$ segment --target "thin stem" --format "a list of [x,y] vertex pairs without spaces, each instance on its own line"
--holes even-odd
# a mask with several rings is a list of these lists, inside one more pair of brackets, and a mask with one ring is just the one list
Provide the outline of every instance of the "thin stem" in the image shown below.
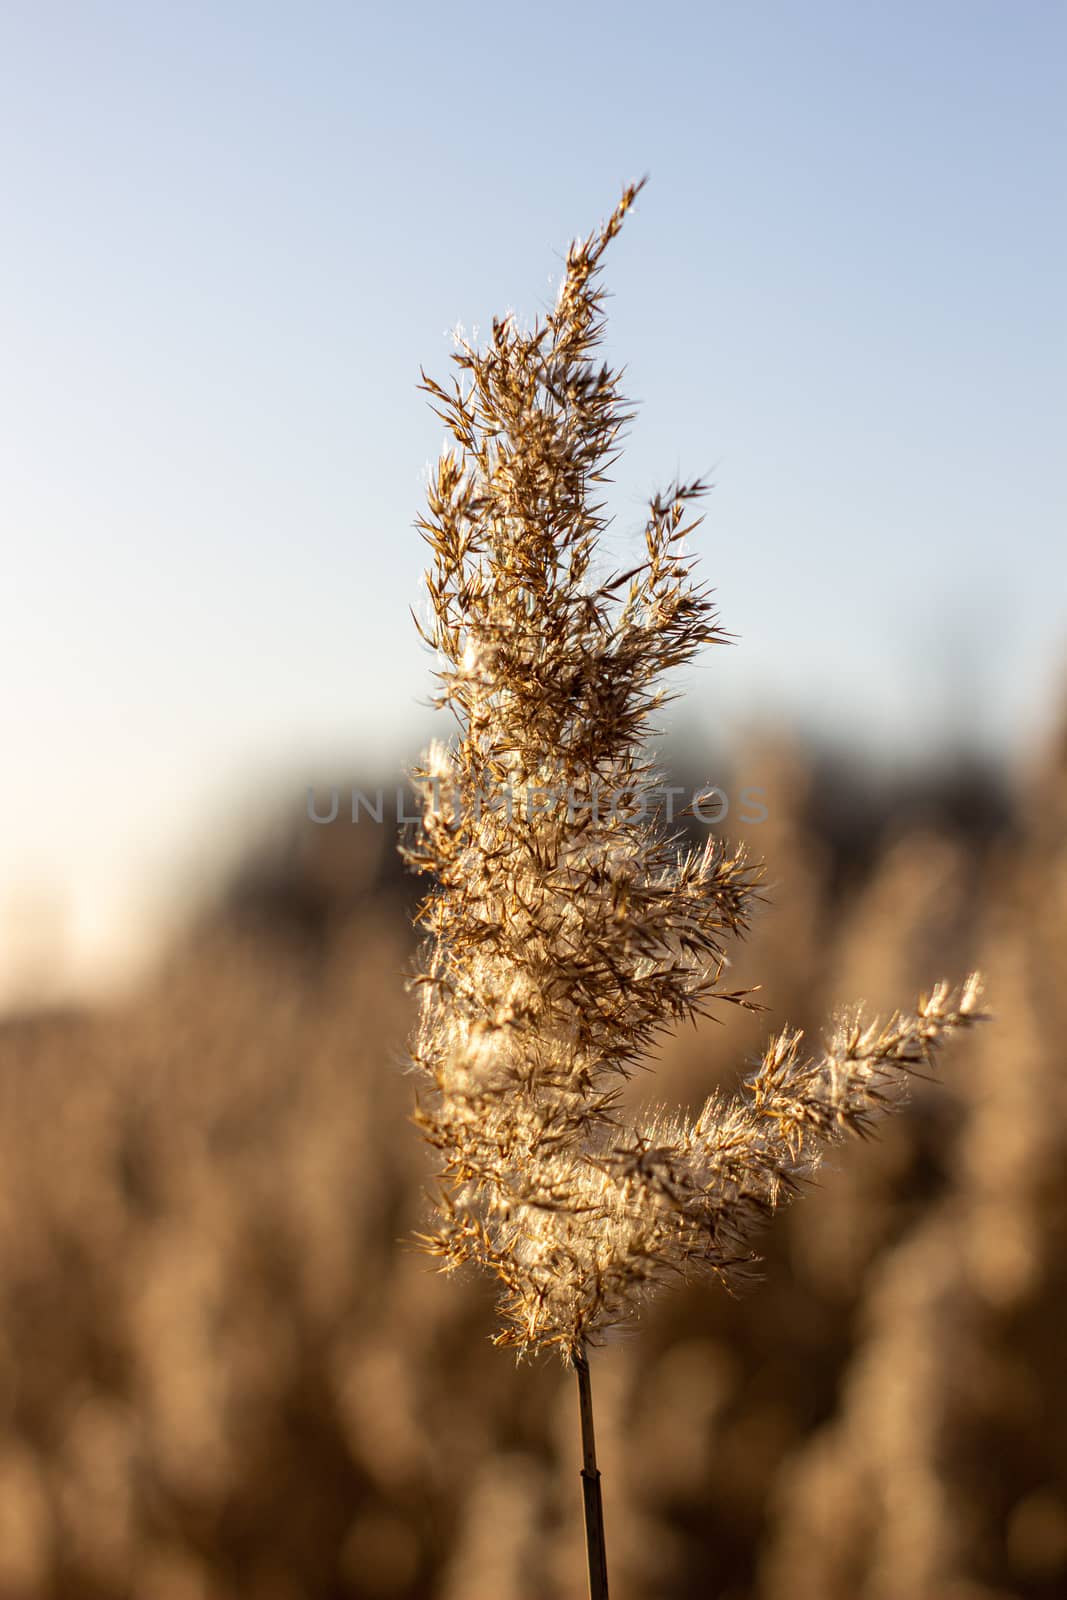
[[581,1472],[588,1558],[590,1600],[608,1600],[608,1587],[605,1538],[600,1473],[597,1467],[590,1373],[584,1344],[573,1358],[578,1381],[583,1463]]

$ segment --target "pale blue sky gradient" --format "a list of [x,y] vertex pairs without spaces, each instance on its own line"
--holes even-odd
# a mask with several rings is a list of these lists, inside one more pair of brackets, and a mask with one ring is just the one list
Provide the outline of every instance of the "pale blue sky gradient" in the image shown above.
[[739,730],[768,714],[910,756],[951,739],[1017,751],[1046,724],[1067,681],[1067,572],[1063,485],[1066,12],[1046,0],[855,4],[855,0],[595,6],[78,3],[10,0],[0,10],[0,462],[5,781],[0,799],[0,906],[54,893],[85,960],[130,928],[197,841],[254,790],[396,761],[415,735],[432,662],[418,647],[406,608],[418,600],[424,549],[411,526],[442,431],[416,387],[419,363],[444,376],[455,322],[484,329],[506,307],[527,320],[550,305],[567,241],[604,217],[627,178],[652,178],[608,259],[610,343],[641,409],[613,496],[620,554],[635,540],[646,495],[677,472],[715,479],[700,548],[726,624],[742,638],[686,678],[692,728]]

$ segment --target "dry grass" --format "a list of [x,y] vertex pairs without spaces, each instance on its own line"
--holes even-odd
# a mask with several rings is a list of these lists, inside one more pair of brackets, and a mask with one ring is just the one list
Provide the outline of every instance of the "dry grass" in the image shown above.
[[[488,1344],[489,1281],[476,1275],[446,1284],[403,1244],[423,1218],[429,1166],[408,1122],[410,1082],[399,1069],[415,1016],[401,976],[411,957],[409,897],[367,843],[362,829],[305,827],[285,869],[252,878],[193,933],[149,990],[104,1015],[28,1015],[0,1024],[0,1598],[12,1600],[570,1600],[582,1534],[568,1484],[576,1427],[554,1363],[534,1362],[521,1380]],[[738,752],[738,768],[766,785],[771,816],[759,839],[776,901],[737,953],[731,986],[759,984],[773,1018],[811,1028],[856,991],[885,1008],[926,982],[930,968],[989,971],[998,1025],[963,1041],[941,1087],[922,1083],[876,1142],[838,1147],[820,1188],[767,1226],[763,1285],[737,1300],[698,1280],[647,1306],[641,1339],[621,1340],[598,1356],[598,1442],[605,1467],[615,1600],[705,1600],[711,1585],[732,1600],[1057,1600],[1067,1590],[1067,1415],[1061,1331],[1067,1318],[1067,1123],[1062,1041],[1067,1035],[1067,739],[1020,791],[1013,826],[971,832],[935,803],[922,826],[871,836],[858,856],[802,798],[816,772],[803,750]],[[737,1006],[659,1044],[655,1085],[694,1126],[711,1087],[726,1093],[758,1056],[762,1019]],[[625,1086],[619,1112],[636,1128],[650,1115],[638,1079]]]
[[620,1091],[664,1033],[708,1015],[723,1001],[750,1005],[750,993],[725,986],[729,944],[748,929],[761,871],[711,837],[703,850],[683,848],[680,832],[648,816],[663,782],[647,751],[670,671],[726,639],[686,546],[702,484],[678,485],[650,503],[643,558],[630,572],[594,577],[606,519],[600,499],[631,412],[620,391],[621,374],[595,362],[603,331],[602,257],[640,191],[630,186],[604,228],[571,247],[555,310],[528,333],[500,319],[485,351],[461,341],[453,390],[423,378],[457,445],[441,454],[420,528],[432,551],[429,623],[419,629],[440,659],[438,705],[454,713],[460,736],[434,748],[415,776],[422,820],[406,851],[409,863],[437,879],[418,916],[429,933],[418,981],[423,1005],[412,1057],[427,1084],[417,1119],[441,1159],[436,1200],[442,1223],[426,1243],[449,1271],[473,1260],[502,1281],[500,1342],[527,1354],[557,1344],[569,1360],[633,1315],[655,1290],[703,1264],[730,1288],[754,1260],[749,1234],[819,1166],[822,1145],[869,1127],[903,1099],[910,1074],[930,1069],[943,1039],[981,1019],[977,976],[954,993],[940,982],[912,1013],[870,1023],[855,1012],[839,1017],[823,1049],[809,1056],[796,1029],[774,1038],[739,1096],[710,1095],[695,1117],[666,1112],[633,1126],[620,1119]]
[[590,1588],[594,1600],[608,1593],[587,1347],[630,1320],[655,1291],[704,1266],[729,1289],[751,1268],[753,1230],[817,1171],[825,1145],[860,1133],[903,1102],[911,1075],[929,1071],[945,1039],[982,1019],[976,974],[954,992],[941,981],[911,1014],[868,1022],[856,1010],[838,1018],[822,1050],[809,1054],[797,1029],[773,1039],[739,1095],[711,1094],[694,1117],[677,1110],[632,1123],[621,1116],[621,1090],[665,1032],[713,1013],[717,1001],[752,1004],[748,992],[726,988],[727,946],[748,930],[760,876],[739,850],[683,848],[679,831],[647,816],[662,784],[647,750],[669,673],[725,639],[686,546],[703,484],[679,484],[650,503],[643,559],[628,572],[594,576],[606,519],[600,496],[629,418],[618,373],[594,360],[603,332],[602,259],[641,187],[630,187],[601,231],[571,246],[555,310],[524,334],[511,317],[497,321],[484,351],[461,339],[453,390],[423,379],[456,443],[441,454],[420,527],[432,550],[428,623],[419,630],[440,659],[438,704],[456,715],[458,739],[435,747],[414,777],[422,816],[406,858],[437,879],[418,916],[429,935],[417,980],[423,1001],[412,1058],[426,1085],[417,1120],[440,1159],[435,1201],[440,1225],[424,1241],[448,1272],[474,1261],[502,1283],[498,1340],[527,1355],[557,1345],[578,1374]]
[[[488,1284],[443,1280],[398,1243],[420,1224],[427,1171],[408,1120],[411,1080],[382,1066],[400,1059],[413,1016],[401,979],[411,951],[403,886],[335,869],[338,855],[364,852],[361,828],[307,829],[285,875],[264,875],[177,953],[155,987],[119,1014],[11,1020],[0,1029],[0,1587],[4,1600],[278,1600],[278,1596],[491,1600],[568,1600],[582,1557],[578,1504],[571,1504],[576,1425],[553,1363],[534,1363],[519,1381],[491,1345]],[[1022,795],[1016,831],[978,838],[932,808],[923,827],[868,848],[864,872],[843,871],[842,842],[802,803],[811,770],[800,753],[762,748],[737,759],[767,782],[772,819],[757,833],[776,895],[739,954],[738,984],[761,978],[771,1015],[810,1025],[859,984],[901,992],[920,985],[932,951],[956,970],[986,966],[997,994],[997,1019],[868,1146],[842,1146],[820,1187],[766,1231],[764,1283],[738,1301],[694,1282],[651,1306],[641,1335],[602,1352],[596,1398],[616,1594],[623,1600],[705,1597],[712,1570],[726,1593],[752,1600],[1056,1599],[1067,1575],[1067,1415],[1060,1334],[1067,1312],[1067,1183],[1063,1059],[1067,946],[1067,762],[1055,751]],[[764,1019],[737,1009],[665,1043],[650,1089],[697,1110],[714,1078],[728,1085],[757,1048]],[[321,860],[346,897],[322,893]]]

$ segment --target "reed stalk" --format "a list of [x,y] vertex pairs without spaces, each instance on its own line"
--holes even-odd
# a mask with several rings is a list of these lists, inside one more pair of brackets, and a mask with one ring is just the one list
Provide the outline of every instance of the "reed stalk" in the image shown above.
[[608,1583],[601,1478],[597,1465],[591,1380],[587,1353],[584,1347],[572,1358],[577,1378],[583,1464],[581,1471],[587,1551],[590,1600],[608,1600]]

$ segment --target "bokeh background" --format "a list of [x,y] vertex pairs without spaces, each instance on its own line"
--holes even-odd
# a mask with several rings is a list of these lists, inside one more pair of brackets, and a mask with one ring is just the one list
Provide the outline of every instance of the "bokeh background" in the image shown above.
[[[874,1143],[838,1152],[821,1184],[767,1230],[764,1282],[740,1301],[695,1282],[656,1305],[637,1334],[599,1351],[594,1370],[613,1580],[619,1600],[1053,1600],[1067,1593],[1067,1089],[1067,565],[1059,446],[1064,425],[1064,12],[1046,3],[799,4],[374,10],[342,4],[9,3],[0,10],[0,255],[3,783],[0,787],[0,1600],[567,1600],[584,1592],[576,1417],[568,1374],[493,1350],[490,1286],[439,1277],[407,1241],[421,1223],[429,1161],[413,1126],[404,1058],[416,883],[397,864],[393,796],[427,735],[433,662],[416,640],[423,547],[412,528],[441,432],[418,390],[419,366],[444,377],[456,324],[477,335],[505,308],[528,320],[551,304],[568,239],[597,226],[629,178],[652,177],[607,260],[610,359],[641,406],[613,490],[610,558],[630,564],[647,495],[676,473],[715,480],[698,549],[738,648],[715,650],[684,676],[661,754],[679,784],[720,784],[733,804],[720,826],[765,859],[772,892],[735,970],[762,987],[763,1016],[729,1015],[667,1043],[633,1097],[698,1104],[786,1020],[818,1031],[837,1004],[906,1005],[934,979],[984,967],[995,1017]],[[350,786],[385,792],[384,822],[346,820]],[[307,792],[343,795],[335,825],[308,821]],[[765,820],[736,803],[745,787],[762,790]]]

